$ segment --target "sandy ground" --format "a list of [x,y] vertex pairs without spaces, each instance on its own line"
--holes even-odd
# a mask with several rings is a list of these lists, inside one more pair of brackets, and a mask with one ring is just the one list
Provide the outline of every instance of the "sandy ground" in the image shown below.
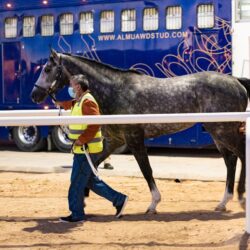
[[63,173],[39,174],[9,173],[3,172],[0,175],[0,226],[1,230],[0,237],[0,249],[248,249],[249,236],[245,232],[245,213],[240,207],[235,197],[229,204],[227,212],[215,212],[214,209],[223,194],[224,188],[224,182],[184,181],[177,183],[172,180],[157,179],[156,181],[162,195],[162,200],[158,207],[158,214],[150,215],[144,213],[151,200],[147,185],[143,178],[131,177],[103,177],[104,180],[116,189],[129,195],[129,200],[124,215],[120,220],[114,217],[115,210],[109,202],[93,194],[87,200],[86,212],[89,216],[88,221],[82,224],[67,224],[58,222],[58,217],[68,215],[67,194],[69,182],[69,172]]

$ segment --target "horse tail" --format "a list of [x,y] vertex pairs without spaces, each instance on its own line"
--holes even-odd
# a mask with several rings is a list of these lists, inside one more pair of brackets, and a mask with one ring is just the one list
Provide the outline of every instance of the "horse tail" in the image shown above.
[[238,81],[246,88],[248,97],[250,100],[250,79],[246,78],[237,78]]

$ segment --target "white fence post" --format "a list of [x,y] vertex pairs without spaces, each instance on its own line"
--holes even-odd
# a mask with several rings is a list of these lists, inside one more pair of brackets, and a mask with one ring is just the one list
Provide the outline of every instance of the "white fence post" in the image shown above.
[[246,121],[246,231],[249,235],[250,231],[250,118],[247,118]]

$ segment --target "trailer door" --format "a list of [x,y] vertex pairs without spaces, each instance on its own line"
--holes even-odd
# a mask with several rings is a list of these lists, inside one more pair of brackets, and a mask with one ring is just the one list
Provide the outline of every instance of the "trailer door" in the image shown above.
[[21,51],[21,47],[19,42],[11,42],[9,43],[3,43],[3,51],[2,49],[3,55],[3,103],[8,104],[19,104],[20,100],[20,67]]

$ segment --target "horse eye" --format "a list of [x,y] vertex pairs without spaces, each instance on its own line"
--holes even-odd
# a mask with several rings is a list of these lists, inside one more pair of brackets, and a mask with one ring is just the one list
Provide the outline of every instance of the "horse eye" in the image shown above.
[[51,70],[52,69],[48,67],[44,67],[46,68],[44,69],[45,73],[49,73]]

